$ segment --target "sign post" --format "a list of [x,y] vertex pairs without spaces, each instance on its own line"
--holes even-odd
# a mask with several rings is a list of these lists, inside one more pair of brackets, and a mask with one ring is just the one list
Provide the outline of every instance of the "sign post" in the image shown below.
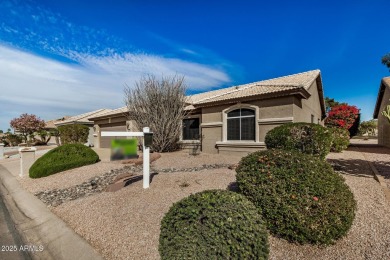
[[149,127],[144,127],[142,132],[101,132],[101,136],[104,137],[143,137],[143,187],[144,189],[149,188],[150,176],[150,147],[152,143],[152,134],[154,133],[151,133]]
[[143,130],[144,135],[143,142],[143,183],[143,187],[144,189],[149,188],[150,176],[150,152],[149,143],[147,147],[146,145],[145,138],[145,133],[149,133],[149,127],[144,127]]

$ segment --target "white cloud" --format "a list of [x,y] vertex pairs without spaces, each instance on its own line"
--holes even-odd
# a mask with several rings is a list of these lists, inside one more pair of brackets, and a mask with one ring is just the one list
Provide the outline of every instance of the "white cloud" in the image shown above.
[[33,113],[47,120],[55,118],[89,111],[101,108],[115,108],[123,105],[123,88],[124,84],[131,86],[144,74],[154,74],[158,77],[162,75],[167,76],[177,74],[184,75],[189,88],[201,90],[226,84],[231,81],[230,77],[221,69],[206,65],[173,58],[169,58],[141,53],[127,53],[120,55],[114,53],[104,57],[87,54],[72,53],[73,58],[80,64],[71,64],[58,62],[16,49],[0,45],[0,129],[5,130],[9,127],[9,120],[23,113]]

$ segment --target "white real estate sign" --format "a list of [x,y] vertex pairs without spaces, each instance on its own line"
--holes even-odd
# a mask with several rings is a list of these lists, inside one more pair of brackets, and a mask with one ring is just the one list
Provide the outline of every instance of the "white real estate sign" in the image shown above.
[[[145,138],[143,138],[143,187],[144,189],[149,188],[150,176],[150,148],[145,146]],[[104,132],[106,131],[101,132],[101,136],[104,137],[144,137],[146,133],[150,133],[149,127],[144,127],[142,132]]]

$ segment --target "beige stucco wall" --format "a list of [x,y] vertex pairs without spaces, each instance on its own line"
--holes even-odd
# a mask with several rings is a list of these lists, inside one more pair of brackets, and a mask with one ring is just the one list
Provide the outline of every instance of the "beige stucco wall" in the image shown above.
[[295,98],[294,103],[294,107],[293,112],[294,122],[304,122],[311,123],[311,115],[315,116],[314,117],[313,123],[318,123],[318,122],[322,125],[323,125],[323,121],[321,118],[322,113],[320,104],[320,100],[316,81],[314,81],[308,90],[311,96],[307,99],[303,99],[299,100],[298,98]]
[[216,147],[216,142],[222,141],[222,111],[230,105],[221,105],[223,106],[206,107],[202,109],[201,122],[202,148],[202,152],[209,153],[214,153],[212,154],[218,153],[218,149]]
[[[209,153],[219,153],[223,154],[230,153],[239,153],[243,155],[261,149],[265,149],[264,138],[266,133],[271,129],[283,123],[291,122],[293,115],[293,107],[294,97],[280,97],[278,98],[259,100],[208,107],[202,108],[201,131],[203,137],[202,142],[202,152]],[[223,110],[241,106],[250,106],[257,110],[256,125],[257,142],[235,141],[230,141],[224,140]],[[264,119],[264,122],[260,120],[258,119]]]
[[390,93],[389,88],[386,87],[385,90],[379,112],[378,117],[378,144],[383,146],[390,147],[390,123],[389,123],[387,118],[381,114],[386,108],[387,105],[390,105],[390,100],[389,102],[390,97]]

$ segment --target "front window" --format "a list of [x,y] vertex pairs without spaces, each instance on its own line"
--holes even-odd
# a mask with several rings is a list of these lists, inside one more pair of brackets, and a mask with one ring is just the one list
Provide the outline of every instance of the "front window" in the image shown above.
[[194,118],[190,119],[184,119],[183,122],[183,140],[199,140],[199,118]]
[[227,140],[250,140],[255,141],[255,111],[251,109],[237,109],[227,113]]

